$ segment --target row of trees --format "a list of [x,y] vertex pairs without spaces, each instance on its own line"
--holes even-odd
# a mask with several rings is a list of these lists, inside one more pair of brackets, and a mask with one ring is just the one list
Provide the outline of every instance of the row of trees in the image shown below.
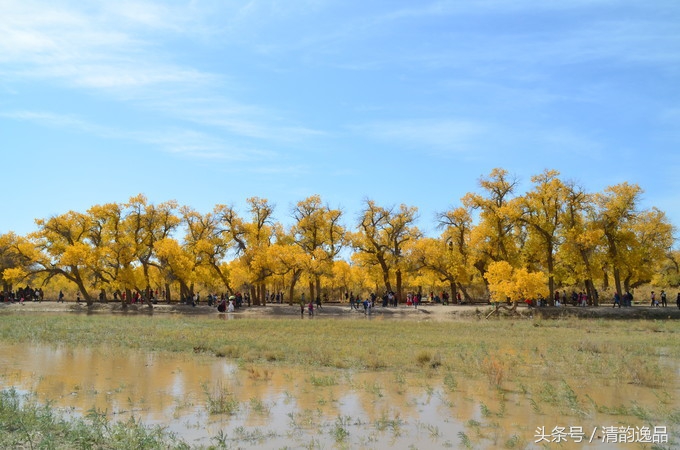
[[345,292],[393,291],[402,299],[404,290],[447,290],[453,296],[519,300],[540,295],[553,298],[556,288],[574,287],[594,297],[596,286],[621,292],[649,282],[676,286],[680,281],[678,252],[674,251],[673,227],[660,209],[639,210],[641,188],[627,183],[612,186],[599,193],[589,193],[575,183],[562,180],[557,171],[547,170],[533,177],[530,191],[517,195],[518,180],[503,169],[496,169],[479,181],[479,192],[465,194],[459,206],[436,215],[439,237],[424,236],[416,226],[417,208],[404,205],[387,208],[367,199],[354,227],[348,228],[342,211],[326,205],[317,194],[298,202],[290,212],[292,226],[286,227],[274,219],[274,206],[263,198],[249,198],[247,214],[241,215],[231,206],[217,204],[211,212],[202,213],[172,201],[153,205],[141,194],[124,203],[96,205],[85,212],[71,212],[37,221],[37,231],[23,237],[10,232],[0,236],[0,267],[5,291],[18,283],[54,285],[68,281],[90,304],[99,290],[147,292],[153,288],[187,297],[199,290],[218,292],[248,291],[256,304],[266,301],[268,292],[286,291],[290,302],[301,288],[312,298],[329,293],[335,298]]

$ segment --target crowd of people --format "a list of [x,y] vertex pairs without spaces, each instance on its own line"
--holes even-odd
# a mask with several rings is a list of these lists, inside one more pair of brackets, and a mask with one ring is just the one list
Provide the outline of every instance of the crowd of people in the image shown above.
[[[397,307],[399,302],[396,294],[392,291],[387,291],[380,297],[373,292],[363,300],[352,292],[345,292],[344,296],[345,302],[349,304],[351,310],[362,311],[368,315],[380,299],[383,307]],[[216,307],[220,312],[231,312],[246,305],[251,307],[251,297],[246,293],[237,292],[233,295],[211,293],[207,295],[207,306]],[[599,304],[599,292],[595,289],[592,298],[585,292],[572,291],[569,295],[565,289],[554,294],[554,306],[577,306],[584,307]],[[0,303],[13,302],[42,302],[44,298],[44,289],[27,286],[14,290],[0,291]],[[125,291],[113,291],[113,300],[131,304],[151,302],[167,301],[166,292],[157,290],[149,289],[143,292],[136,290],[131,291],[129,300]],[[444,291],[441,295],[431,292],[427,295],[411,292],[407,293],[404,303],[408,307],[418,308],[426,298],[432,304],[450,304],[450,295]],[[322,309],[322,298],[317,295],[315,300],[307,302],[303,292],[300,299],[301,314],[307,313],[312,316],[315,310]],[[630,291],[626,291],[621,295],[616,291],[613,295],[612,302],[613,307],[632,307],[634,296]],[[667,307],[667,293],[662,289],[658,295],[651,290],[649,307]],[[199,305],[201,300],[200,292],[192,295],[182,295],[179,303],[195,306]],[[530,307],[542,307],[549,306],[549,300],[539,295],[537,299],[528,299],[524,302]],[[284,292],[267,292],[266,296],[267,302],[280,304],[284,302]],[[98,296],[100,302],[108,301],[103,288]],[[62,289],[58,295],[57,302],[64,302],[66,297]],[[457,304],[463,304],[460,292],[455,294]],[[676,297],[676,305],[680,309],[680,291]],[[328,294],[324,294],[323,303],[328,303]],[[76,302],[81,302],[81,295],[76,293]]]
[[15,290],[5,291],[0,291],[0,302],[18,302],[22,303],[26,301],[40,302],[44,300],[44,293],[41,287],[36,289],[30,287],[29,285],[24,288],[19,288]]

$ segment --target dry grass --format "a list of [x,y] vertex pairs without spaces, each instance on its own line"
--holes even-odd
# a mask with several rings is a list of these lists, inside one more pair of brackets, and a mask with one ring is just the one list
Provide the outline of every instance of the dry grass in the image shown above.
[[65,315],[9,315],[0,320],[0,341],[11,342],[37,341],[70,345],[85,345],[190,353],[198,351],[252,365],[263,363],[315,368],[353,369],[377,371],[395,370],[436,374],[438,370],[473,377],[483,374],[491,385],[498,386],[534,376],[551,377],[555,376],[598,377],[619,371],[626,382],[652,387],[664,383],[658,368],[658,355],[671,359],[680,359],[680,323],[596,321],[571,319],[554,321],[542,320],[538,326],[528,320],[421,322],[407,320],[359,321],[343,320],[301,321],[293,319],[243,319],[231,321],[226,328],[221,320],[204,317],[140,317]]

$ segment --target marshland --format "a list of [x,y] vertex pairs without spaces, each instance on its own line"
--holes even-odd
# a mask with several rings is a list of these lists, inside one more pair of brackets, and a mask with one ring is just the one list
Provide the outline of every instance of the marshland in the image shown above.
[[[484,311],[455,319],[440,314],[441,306],[401,316],[318,315],[313,318],[291,315],[111,314],[5,313],[0,314],[0,384],[3,389],[0,410],[2,448],[621,448],[673,448],[678,445],[680,418],[679,382],[680,335],[677,321],[520,317],[484,317]],[[643,442],[651,434],[658,442]],[[566,430],[560,439],[557,426]]]

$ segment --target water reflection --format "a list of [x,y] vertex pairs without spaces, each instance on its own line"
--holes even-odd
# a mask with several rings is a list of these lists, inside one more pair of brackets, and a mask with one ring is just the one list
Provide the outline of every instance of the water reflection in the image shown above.
[[[564,411],[562,406],[536,405],[521,391],[491,389],[486,381],[458,379],[455,384],[440,377],[416,378],[393,372],[371,373],[307,371],[275,366],[238,367],[227,359],[196,355],[149,353],[102,348],[74,348],[24,344],[0,346],[0,385],[36,392],[42,401],[52,400],[55,406],[83,412],[93,409],[106,412],[112,420],[124,420],[132,415],[148,424],[162,424],[192,444],[209,445],[213,437],[224,431],[235,446],[259,448],[347,446],[353,448],[433,448],[460,448],[468,439],[481,448],[513,445],[517,448],[544,448],[534,442],[537,427],[580,426],[589,432],[596,425],[650,425],[645,421],[626,416],[608,416],[589,407],[584,413]],[[641,409],[657,407],[660,401],[653,390],[630,386],[625,387],[597,385],[571,380],[568,385],[579,395],[582,404],[589,402],[599,405],[638,405]],[[631,446],[595,442],[589,445],[565,443],[558,448],[627,448]],[[231,409],[219,414],[210,414],[210,401],[230,401]],[[665,400],[668,408],[678,408],[676,384]]]

